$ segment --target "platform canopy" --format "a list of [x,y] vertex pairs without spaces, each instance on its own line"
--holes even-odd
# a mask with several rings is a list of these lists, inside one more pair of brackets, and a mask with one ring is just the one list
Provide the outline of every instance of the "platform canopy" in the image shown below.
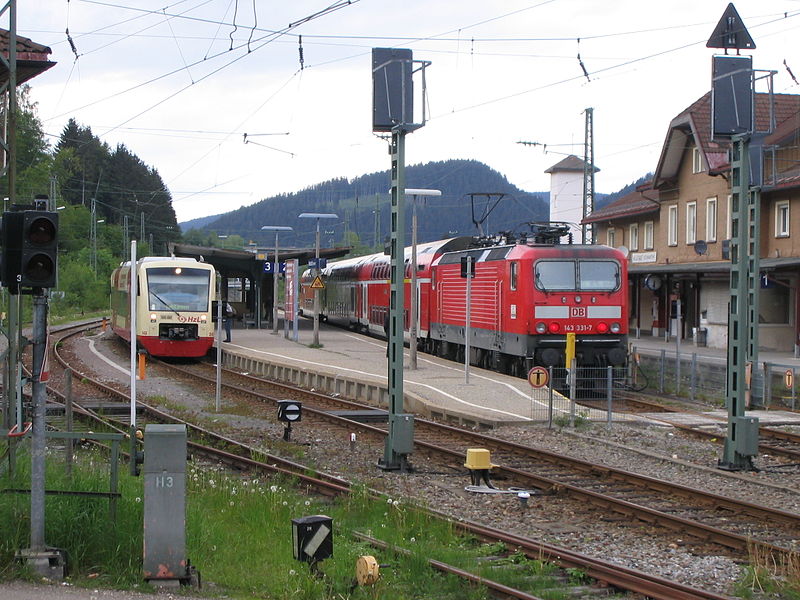
[[[170,244],[169,251],[173,256],[195,258],[213,265],[224,277],[233,278],[245,278],[259,282],[265,276],[264,269],[264,263],[274,259],[275,248],[259,248],[255,251],[225,249],[184,244]],[[309,259],[315,257],[315,248],[279,248],[279,257],[281,261],[298,259],[301,266],[307,264]],[[323,248],[319,249],[320,257],[329,259],[340,258],[350,252],[351,248],[347,247]]]

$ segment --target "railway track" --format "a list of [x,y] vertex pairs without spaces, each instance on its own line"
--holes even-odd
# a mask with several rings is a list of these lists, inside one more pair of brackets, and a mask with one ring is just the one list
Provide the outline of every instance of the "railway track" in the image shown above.
[[[576,553],[474,523],[460,522],[456,525],[465,532],[487,541],[501,542],[533,559],[548,558],[566,570],[580,568],[598,582],[650,597],[674,600],[721,599],[726,596],[692,588]],[[287,474],[299,479],[302,485],[314,489],[323,494],[333,495],[349,493],[349,483],[341,479],[310,471],[307,466],[298,464],[273,456],[263,457],[263,453],[257,452],[233,439],[183,421],[147,405],[139,404],[144,418],[164,422],[184,422],[190,434],[190,451],[230,465],[236,468]],[[498,588],[495,592],[514,598],[537,598],[521,590],[502,590]],[[116,395],[121,402],[129,402],[124,392],[104,385],[102,392],[111,396]],[[91,376],[82,372],[80,376],[83,384],[88,385],[93,383]],[[66,368],[71,368],[57,351],[56,358]],[[124,431],[126,425],[124,419],[115,425]],[[468,579],[475,576],[469,573],[455,573]],[[92,411],[81,411],[87,416],[98,418]],[[335,416],[345,422],[350,429],[354,422]],[[244,387],[239,386],[240,391],[246,391]],[[482,578],[481,583],[490,583]]]
[[[723,444],[726,436],[727,420],[705,412],[701,412],[691,408],[680,408],[663,404],[637,394],[627,393],[621,397],[621,404],[615,404],[615,411],[623,412],[647,413],[652,417],[658,413],[683,413],[694,414],[706,420],[716,420],[717,429],[713,431],[699,426],[680,424],[673,421],[667,421],[677,429],[690,435]],[[762,425],[759,429],[759,452],[787,458],[795,462],[800,462],[800,434]]]
[[[744,502],[628,472],[554,454],[544,450],[507,442],[492,436],[418,418],[415,422],[415,450],[442,457],[453,472],[463,472],[466,448],[480,447],[492,450],[493,473],[507,485],[518,487],[534,487],[546,494],[567,495],[589,504],[605,518],[610,515],[689,534],[701,544],[710,543],[721,545],[741,556],[754,547],[780,563],[794,554],[796,540],[800,539],[800,515]],[[283,385],[233,371],[225,371],[224,384],[237,393],[251,394],[261,402],[273,402],[286,397],[304,402],[304,414],[350,431],[357,429],[364,433],[383,438],[387,433],[385,427],[355,422],[345,416],[350,410],[355,415],[372,407]],[[206,367],[168,367],[196,381],[204,378],[209,386],[213,378],[199,372]],[[270,392],[262,392],[265,385]]]

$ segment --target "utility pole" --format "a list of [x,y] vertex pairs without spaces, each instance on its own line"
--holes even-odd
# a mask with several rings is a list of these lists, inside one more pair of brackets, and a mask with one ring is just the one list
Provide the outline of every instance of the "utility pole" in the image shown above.
[[[714,141],[723,140],[731,144],[730,171],[731,194],[730,291],[728,323],[728,361],[726,383],[726,402],[728,410],[728,427],[722,456],[718,463],[719,468],[732,471],[753,470],[752,457],[758,453],[758,418],[745,416],[748,390],[748,358],[757,360],[758,344],[758,314],[760,234],[760,181],[751,179],[751,143],[755,134],[754,109],[754,73],[751,56],[740,56],[740,50],[756,48],[754,43],[733,5],[729,4],[706,46],[725,49],[725,56],[712,56],[712,133]],[[727,55],[728,49],[736,49],[736,56]],[[761,160],[760,154],[756,153],[755,160]]]
[[409,467],[407,458],[413,448],[413,415],[403,413],[404,394],[403,379],[404,375],[403,354],[404,346],[405,274],[405,138],[407,134],[423,126],[425,122],[425,105],[423,101],[422,122],[415,125],[413,114],[413,91],[412,78],[415,63],[420,65],[423,99],[425,95],[425,69],[430,63],[426,61],[413,61],[411,50],[403,49],[372,48],[373,99],[373,130],[391,133],[390,151],[391,157],[391,184],[390,293],[388,347],[389,430],[386,440],[383,458],[379,459],[378,466],[385,470],[405,470]]
[[97,226],[96,211],[96,198],[91,198],[91,207],[90,212],[91,216],[90,233],[90,239],[92,252],[91,257],[91,267],[96,276],[97,270],[96,256],[97,250],[97,231],[96,224]]
[[[593,126],[593,108],[587,108],[585,111],[585,125],[583,191],[582,221],[593,211],[595,192],[595,181]],[[593,226],[582,222],[581,226],[582,239],[581,243],[586,244],[595,242],[593,232]]]
[[377,249],[380,244],[379,240],[380,230],[380,222],[379,199],[379,195],[377,192],[375,195],[376,206],[374,212],[374,241],[373,246]]

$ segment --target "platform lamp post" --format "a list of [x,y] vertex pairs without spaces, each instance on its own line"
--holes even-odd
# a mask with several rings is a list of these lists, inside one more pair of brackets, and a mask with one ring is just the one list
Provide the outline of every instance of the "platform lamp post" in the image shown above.
[[[316,263],[315,268],[315,273],[318,277],[320,273],[319,263],[320,261],[320,219],[338,219],[338,215],[333,213],[301,213],[298,218],[311,218],[316,219],[315,254]],[[313,331],[313,342],[314,346],[319,346],[319,289],[314,287],[314,308]]]
[[417,357],[418,317],[419,307],[418,303],[417,282],[417,197],[434,197],[441,196],[441,190],[405,188],[405,196],[412,196],[412,230],[411,263],[411,292],[410,304],[411,312],[410,335],[410,365],[412,370],[417,370]]
[[265,225],[260,228],[264,231],[275,231],[275,250],[274,259],[273,282],[273,329],[272,334],[277,336],[278,330],[278,281],[280,272],[279,253],[279,232],[284,231],[293,231],[293,228],[289,226],[279,226]]

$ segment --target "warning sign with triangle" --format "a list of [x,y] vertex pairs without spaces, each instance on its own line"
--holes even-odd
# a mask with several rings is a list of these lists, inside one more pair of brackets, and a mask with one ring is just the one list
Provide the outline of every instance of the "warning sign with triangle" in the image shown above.
[[314,278],[314,279],[310,287],[313,289],[323,289],[326,287],[325,286],[320,276],[319,275]]
[[755,44],[733,4],[729,3],[722,17],[713,32],[707,43],[707,47],[711,48],[736,49],[740,50],[745,49],[756,49]]

